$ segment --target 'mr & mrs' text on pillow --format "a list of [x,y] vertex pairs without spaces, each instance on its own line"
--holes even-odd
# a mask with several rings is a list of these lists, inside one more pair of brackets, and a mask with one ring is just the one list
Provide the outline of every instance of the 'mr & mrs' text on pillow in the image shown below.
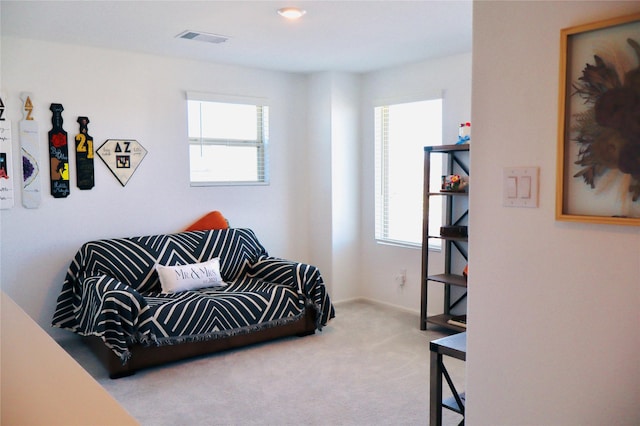
[[215,258],[206,262],[193,264],[170,266],[156,265],[156,269],[158,273],[163,293],[173,293],[183,291],[193,290],[206,287],[222,287],[226,286],[221,277],[219,258]]

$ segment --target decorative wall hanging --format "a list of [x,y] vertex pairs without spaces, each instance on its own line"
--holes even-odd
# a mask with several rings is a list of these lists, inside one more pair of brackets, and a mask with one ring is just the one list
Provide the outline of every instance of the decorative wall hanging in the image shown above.
[[13,174],[12,163],[12,136],[11,121],[5,119],[5,109],[4,96],[0,95],[0,209],[8,209],[14,206]]
[[79,124],[79,129],[80,133],[75,137],[76,157],[77,183],[78,188],[82,190],[87,190],[94,187],[94,152],[93,137],[88,134],[88,123],[90,122],[88,117],[81,116],[76,120]]
[[63,129],[62,111],[65,110],[61,104],[53,103],[49,106],[52,113],[52,128],[48,133],[49,141],[51,194],[55,198],[65,198],[70,194],[69,167],[67,133]]
[[561,33],[561,51],[556,216],[558,220],[640,226],[640,13],[628,16],[565,29]]
[[38,124],[33,118],[32,114],[33,110],[32,95],[23,91],[19,96],[23,102],[23,110],[24,118],[19,124],[19,136],[21,148],[22,162],[22,203],[25,208],[37,208],[41,203],[41,194],[40,171],[39,160],[40,156],[39,151],[39,133]]
[[136,140],[121,140],[111,139],[106,141],[97,151],[98,155],[111,171],[124,188],[125,186],[144,158],[147,153],[146,149]]

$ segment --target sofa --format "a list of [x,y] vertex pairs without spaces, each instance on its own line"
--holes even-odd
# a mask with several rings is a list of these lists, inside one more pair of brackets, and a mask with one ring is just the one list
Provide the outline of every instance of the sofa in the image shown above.
[[57,300],[52,326],[71,331],[84,337],[106,367],[111,378],[127,376],[142,368],[282,337],[309,335],[322,328],[336,314],[319,270],[313,266],[270,256],[251,229],[229,228],[137,237],[108,239],[86,242],[77,252],[70,265]]

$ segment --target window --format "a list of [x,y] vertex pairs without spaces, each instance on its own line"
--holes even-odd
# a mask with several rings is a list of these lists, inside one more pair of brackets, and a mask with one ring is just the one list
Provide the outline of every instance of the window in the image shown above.
[[198,186],[222,184],[255,184],[268,183],[267,153],[269,121],[268,106],[256,103],[247,103],[220,101],[215,101],[206,96],[188,94],[188,129],[190,164],[190,181],[192,186]]
[[[442,145],[442,98],[423,101],[375,107],[376,174],[376,188],[375,236],[378,241],[403,245],[418,246],[422,244],[422,227],[423,169],[424,145]],[[438,234],[442,218],[442,206],[432,205],[430,223],[434,228],[429,233]],[[432,167],[432,181],[438,182],[442,173],[441,168]]]

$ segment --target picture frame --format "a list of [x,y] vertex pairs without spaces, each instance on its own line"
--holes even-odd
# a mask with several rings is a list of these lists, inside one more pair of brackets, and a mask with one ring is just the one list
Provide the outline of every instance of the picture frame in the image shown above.
[[[605,224],[640,226],[640,89],[640,13],[567,28],[561,30],[557,163],[556,220]],[[638,79],[634,86],[630,84],[634,78]]]

